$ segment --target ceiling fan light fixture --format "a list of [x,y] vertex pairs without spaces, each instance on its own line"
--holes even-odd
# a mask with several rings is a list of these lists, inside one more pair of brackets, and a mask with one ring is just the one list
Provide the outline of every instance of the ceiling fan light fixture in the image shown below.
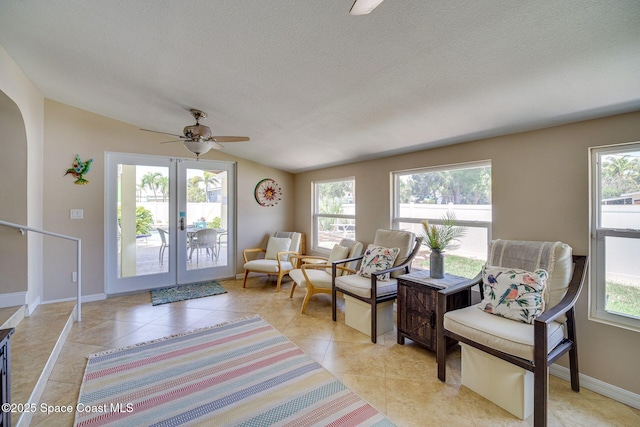
[[194,125],[189,125],[183,128],[183,132],[184,136],[146,129],[140,130],[170,135],[178,139],[163,142],[163,143],[182,142],[186,149],[195,154],[198,160],[200,154],[201,155],[213,149],[219,150],[225,148],[220,143],[249,141],[250,137],[240,136],[213,136],[210,127],[200,124],[199,120],[207,117],[207,114],[200,110],[194,109],[189,109],[196,122]]
[[383,0],[355,0],[350,10],[349,14],[356,16],[366,15],[372,12]]
[[211,150],[212,146],[207,142],[195,140],[185,140],[184,143],[185,148],[199,157],[199,155],[203,154]]

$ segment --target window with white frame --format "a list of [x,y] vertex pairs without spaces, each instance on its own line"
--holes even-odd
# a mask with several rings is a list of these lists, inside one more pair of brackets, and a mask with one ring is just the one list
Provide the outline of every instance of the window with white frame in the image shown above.
[[591,264],[590,287],[590,318],[596,320],[640,331],[640,142],[631,144],[595,148],[591,148],[591,213]]
[[[393,214],[392,225],[394,229],[409,230],[422,236],[424,228],[420,221],[426,220],[431,224],[442,224],[444,216],[453,214],[457,226],[465,227],[465,233],[453,247],[445,251],[445,272],[469,278],[475,277],[480,271],[487,258],[488,243],[491,236],[492,207],[491,202],[491,161],[478,162],[393,172],[392,176],[393,184]],[[413,267],[429,269],[429,249],[424,245],[414,260]]]
[[325,249],[330,250],[344,238],[355,239],[355,179],[351,177],[334,180],[319,181],[313,182],[313,222],[313,249]]

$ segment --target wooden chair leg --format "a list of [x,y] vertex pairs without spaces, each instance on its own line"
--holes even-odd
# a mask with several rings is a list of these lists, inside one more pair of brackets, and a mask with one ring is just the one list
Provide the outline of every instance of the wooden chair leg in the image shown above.
[[571,387],[574,392],[579,392],[580,388],[579,379],[578,356],[577,341],[575,327],[575,313],[573,308],[567,312],[567,323],[566,321],[568,339],[572,342],[572,346],[569,352],[570,377],[571,381]]
[[246,288],[246,283],[249,272],[249,270],[245,270],[245,273],[243,283],[243,288]]
[[313,291],[307,285],[306,293],[301,309],[301,314],[304,314],[306,310],[306,308],[311,296],[313,295]]
[[289,298],[292,298],[297,285],[297,284],[298,283],[294,282],[293,281],[290,293]]
[[332,287],[332,319],[334,322],[337,321],[337,292],[335,288],[336,287]]
[[374,299],[371,304],[371,340],[374,345],[377,341],[377,301]]
[[578,360],[577,349],[574,342],[573,348],[569,352],[570,375],[571,383],[571,387],[573,391],[578,392],[580,391],[579,377]]
[[277,282],[277,286],[276,291],[279,292],[280,292],[280,288],[283,276],[284,276],[284,273],[280,272],[279,271]]
[[547,368],[546,364],[542,363],[535,366],[534,373],[534,427],[547,427],[547,415],[548,393],[548,381]]

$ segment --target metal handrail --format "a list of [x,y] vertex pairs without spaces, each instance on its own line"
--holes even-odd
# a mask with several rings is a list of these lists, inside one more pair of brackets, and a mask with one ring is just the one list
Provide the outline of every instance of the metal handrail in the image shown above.
[[65,235],[48,231],[22,225],[0,220],[0,225],[2,225],[18,229],[23,236],[25,231],[29,231],[60,238],[67,240],[75,241],[77,245],[77,321],[81,322],[81,279],[82,275],[81,266],[81,239],[79,238]]

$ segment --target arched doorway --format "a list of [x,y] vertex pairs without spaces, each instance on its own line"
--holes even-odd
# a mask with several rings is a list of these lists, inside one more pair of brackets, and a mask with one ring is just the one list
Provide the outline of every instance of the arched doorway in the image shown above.
[[[14,101],[7,96],[4,92],[0,91],[0,166],[0,220],[27,225],[27,139],[24,121],[20,110]],[[21,299],[16,297],[16,293],[23,294],[27,292],[27,271],[28,265],[27,258],[27,238],[14,229],[7,227],[0,227],[0,294],[0,307],[14,305],[6,301]]]

